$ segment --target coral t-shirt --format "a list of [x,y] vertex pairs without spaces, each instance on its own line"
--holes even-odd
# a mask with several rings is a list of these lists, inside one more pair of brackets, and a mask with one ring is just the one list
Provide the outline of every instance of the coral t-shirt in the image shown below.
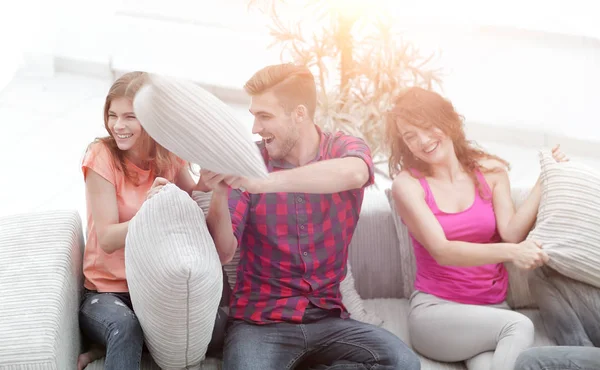
[[[151,170],[143,170],[126,159],[127,170],[133,174],[137,174],[139,183],[138,185],[126,178],[123,172],[116,168],[110,151],[104,143],[94,143],[88,149],[82,163],[82,171],[86,180],[89,168],[115,186],[117,200],[119,223],[130,221],[141,207],[155,178]],[[87,238],[83,261],[84,285],[87,289],[102,292],[128,292],[125,270],[124,253],[124,247],[109,254],[105,253],[98,244],[95,224],[92,215],[89,197],[86,201],[87,211]],[[178,168],[173,168],[164,177],[170,181],[174,180],[182,163],[180,161]]]

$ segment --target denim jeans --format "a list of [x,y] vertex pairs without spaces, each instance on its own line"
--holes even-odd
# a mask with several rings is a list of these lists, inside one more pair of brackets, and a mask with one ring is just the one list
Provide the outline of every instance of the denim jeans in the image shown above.
[[596,370],[600,369],[600,348],[586,347],[572,347],[563,346],[559,347],[543,347],[531,348],[523,352],[519,357],[515,366],[515,370]]
[[538,305],[547,332],[550,338],[554,339],[559,346],[573,346],[600,347],[600,289],[590,285],[566,277],[545,265],[533,271],[529,278],[529,288]]
[[79,322],[82,333],[92,342],[106,347],[105,370],[126,370],[139,369],[144,342],[142,329],[138,320],[132,309],[132,304],[128,293],[101,293],[86,291],[79,313]]
[[[86,291],[80,308],[79,317],[80,328],[86,338],[92,342],[106,347],[105,370],[126,370],[139,369],[144,343],[142,328],[132,308],[132,304],[128,293],[101,293]],[[222,357],[222,349],[227,322],[227,315],[220,308],[217,315],[212,338],[207,350],[207,356]]]
[[333,370],[368,369],[391,370],[420,370],[420,361],[417,355],[395,335],[383,329],[350,319],[342,319],[318,308],[310,308],[304,316],[305,320],[302,324],[282,323],[257,325],[238,320],[232,321],[228,329],[225,341],[223,370],[259,370],[324,369]]

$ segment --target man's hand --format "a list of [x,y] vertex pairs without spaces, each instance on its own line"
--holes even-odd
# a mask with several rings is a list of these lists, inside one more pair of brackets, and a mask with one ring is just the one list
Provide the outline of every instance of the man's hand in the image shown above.
[[194,189],[195,190],[204,192],[217,191],[221,190],[220,187],[227,186],[223,182],[225,176],[211,171],[202,169],[200,172],[200,177],[197,184]]
[[231,188],[238,189],[243,181],[243,178],[235,176],[231,176],[219,174],[208,170],[201,170],[200,174],[200,178],[194,190],[198,190],[203,192],[207,192],[214,191],[212,192],[222,193],[227,191],[230,184],[235,184]]
[[260,179],[240,177],[228,177],[224,180],[227,185],[233,189],[239,189],[247,192],[251,194],[266,193],[277,191],[272,187],[273,183],[270,177],[268,177],[265,179]]

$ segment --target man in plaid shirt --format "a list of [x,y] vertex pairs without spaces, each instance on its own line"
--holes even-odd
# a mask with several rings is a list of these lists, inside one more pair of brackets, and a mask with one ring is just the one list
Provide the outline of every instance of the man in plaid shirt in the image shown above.
[[252,99],[250,111],[255,117],[253,132],[263,137],[259,147],[270,174],[263,180],[229,177],[205,171],[201,173],[201,183],[213,192],[207,222],[222,262],[229,262],[239,246],[240,260],[230,306],[231,323],[228,328],[224,351],[224,369],[274,370],[308,368],[331,369],[376,369],[412,370],[420,368],[419,358],[397,337],[384,329],[350,319],[341,299],[340,283],[345,277],[349,245],[357,223],[363,199],[364,188],[374,182],[373,164],[369,148],[362,139],[340,133],[323,133],[313,121],[316,107],[316,89],[313,75],[306,67],[287,64],[266,67],[258,72],[244,85]]

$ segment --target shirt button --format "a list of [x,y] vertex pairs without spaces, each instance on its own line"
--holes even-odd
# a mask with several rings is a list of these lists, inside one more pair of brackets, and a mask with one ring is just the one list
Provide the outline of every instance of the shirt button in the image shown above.
[[302,226],[301,224],[300,229],[304,230],[305,226],[303,224]]
[[303,198],[299,197],[298,196],[297,201],[298,203],[302,203],[303,202]]
[[303,252],[303,255],[306,256],[309,254],[307,252]]

